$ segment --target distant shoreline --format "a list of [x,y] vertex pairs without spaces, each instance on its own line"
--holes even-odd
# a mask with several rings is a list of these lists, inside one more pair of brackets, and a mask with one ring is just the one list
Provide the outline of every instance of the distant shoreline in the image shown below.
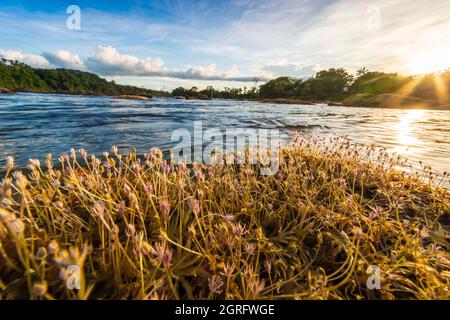
[[[344,107],[379,108],[382,109],[413,109],[433,110],[450,111],[450,105],[446,104],[442,104],[437,101],[431,100],[426,100],[418,98],[393,94],[376,94],[372,95],[366,94],[354,94],[344,99],[342,102],[325,100],[324,101],[316,100],[308,100],[292,98],[276,98],[246,99],[242,98],[230,99],[222,98],[225,100],[254,102],[271,104],[306,105],[322,105]],[[84,93],[64,92],[44,91],[22,90],[12,90],[0,88],[0,95],[7,95],[19,93],[45,94],[66,95],[93,97],[108,97],[116,99],[141,100],[145,101],[154,98],[165,98],[178,99],[181,97],[169,96],[164,96],[144,94],[123,94],[111,95],[99,93]],[[197,97],[182,97],[186,100],[196,100],[201,101],[210,100],[203,97]]]
[[12,94],[21,93],[44,94],[50,94],[67,95],[82,96],[105,97],[126,97],[124,96],[145,97],[150,98],[155,97],[159,97],[159,96],[147,94],[128,94],[126,93],[113,95],[109,94],[89,92],[81,92],[59,91],[50,91],[28,90],[13,90],[2,88],[0,88],[0,94],[7,94],[5,95]]

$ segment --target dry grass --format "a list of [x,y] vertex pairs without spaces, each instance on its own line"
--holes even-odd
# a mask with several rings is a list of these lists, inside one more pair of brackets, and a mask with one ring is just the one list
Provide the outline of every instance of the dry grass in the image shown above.
[[[206,165],[190,167],[165,163],[160,150],[154,149],[140,161],[135,152],[121,156],[115,148],[101,159],[86,156],[85,151],[59,158],[62,169],[55,169],[49,155],[45,171],[36,160],[29,161],[31,172],[28,176],[12,171],[12,158],[0,189],[0,299],[32,298],[55,299],[380,299],[447,299],[450,277],[449,232],[450,194],[442,189],[393,169],[401,160],[371,146],[352,146],[338,138],[324,141],[296,136],[294,143],[280,152],[280,171],[272,176],[260,176],[257,165]],[[68,265],[78,265],[82,272],[81,290],[68,290],[65,282]],[[375,264],[382,269],[382,290],[368,290],[366,268]]]

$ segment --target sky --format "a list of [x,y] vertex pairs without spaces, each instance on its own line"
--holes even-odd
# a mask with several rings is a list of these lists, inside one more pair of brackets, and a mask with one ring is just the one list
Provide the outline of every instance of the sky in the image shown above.
[[153,89],[170,90],[178,86],[203,88],[209,85],[219,88],[253,86],[256,79],[263,81],[279,76],[309,77],[319,70],[334,67],[343,67],[353,72],[362,67],[372,70],[412,74],[445,67],[450,55],[450,0],[343,0],[339,1],[321,0],[231,0],[227,1],[209,0],[188,1],[176,0],[142,1],[88,1],[74,0],[68,1],[0,0],[0,57],[19,60],[36,67],[48,68],[63,67],[93,72],[118,83],[135,85]]

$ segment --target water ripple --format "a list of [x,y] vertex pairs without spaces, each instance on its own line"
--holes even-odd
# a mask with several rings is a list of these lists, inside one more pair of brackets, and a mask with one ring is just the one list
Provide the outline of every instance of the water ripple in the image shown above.
[[124,150],[135,146],[141,153],[156,145],[166,150],[172,146],[171,135],[174,129],[185,128],[192,132],[194,121],[203,121],[204,130],[211,128],[222,130],[232,127],[253,128],[277,128],[285,132],[296,130],[306,133],[312,132],[324,135],[337,135],[346,136],[355,141],[378,144],[409,157],[416,168],[419,160],[428,163],[438,172],[450,171],[450,112],[444,111],[404,110],[336,107],[321,105],[289,105],[261,104],[253,102],[220,100],[202,101],[167,99],[153,99],[148,101],[120,100],[104,97],[82,97],[67,95],[20,94],[0,96],[0,167],[4,167],[4,160],[7,155],[14,155],[17,164],[24,165],[29,158],[43,158],[46,153],[60,155],[68,152],[71,147],[78,148],[84,147],[89,151],[99,154],[114,145],[118,145]]

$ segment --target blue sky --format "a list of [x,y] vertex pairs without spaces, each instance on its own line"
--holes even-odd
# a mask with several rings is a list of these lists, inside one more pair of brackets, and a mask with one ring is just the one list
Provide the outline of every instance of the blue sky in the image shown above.
[[[38,67],[64,67],[92,71],[116,82],[168,90],[180,85],[204,87],[211,84],[217,87],[252,86],[255,78],[268,79],[281,75],[304,77],[312,75],[318,70],[331,67],[344,67],[352,71],[364,66],[370,69],[411,73],[445,66],[450,50],[450,0],[429,1],[425,0],[344,0],[340,1],[318,0],[276,0],[184,1],[180,0],[144,1],[18,1],[0,0],[0,56],[17,59]],[[65,11],[69,5],[77,5],[80,9],[81,29],[69,30],[65,24],[70,15]]]

